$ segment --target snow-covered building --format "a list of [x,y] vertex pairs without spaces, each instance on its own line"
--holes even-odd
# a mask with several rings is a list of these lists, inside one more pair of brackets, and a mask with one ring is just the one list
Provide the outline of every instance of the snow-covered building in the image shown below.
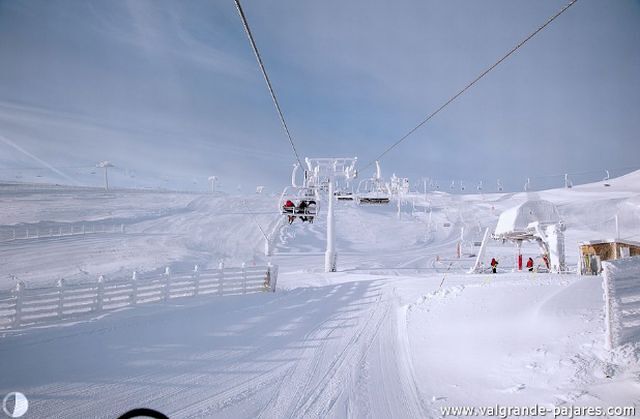
[[531,200],[506,210],[500,216],[493,236],[495,240],[511,241],[516,243],[518,248],[518,267],[522,270],[522,263],[521,246],[523,241],[536,241],[540,247],[542,254],[549,262],[549,268],[555,272],[565,271],[564,225],[561,220],[556,206],[552,202],[541,200]]
[[605,239],[603,240],[596,240],[581,242],[579,243],[580,263],[579,269],[581,274],[599,274],[602,270],[601,261],[615,260],[628,257],[640,256],[640,242],[622,239]]
[[539,200],[534,201],[527,201],[515,207],[508,209],[501,213],[499,220],[494,233],[494,238],[498,239],[515,240],[519,239],[526,240],[534,239],[533,230],[529,228],[530,224],[537,222],[541,225],[552,225],[560,223],[560,217],[555,205],[549,201]]

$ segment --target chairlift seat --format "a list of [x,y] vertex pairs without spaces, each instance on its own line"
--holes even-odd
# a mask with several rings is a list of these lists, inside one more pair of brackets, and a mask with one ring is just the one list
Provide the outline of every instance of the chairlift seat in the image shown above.
[[[282,215],[297,217],[314,217],[318,215],[320,200],[315,188],[301,187],[286,187],[279,202],[279,209]],[[308,204],[303,208],[298,208],[302,202],[306,202]],[[284,206],[289,200],[294,206]]]
[[359,203],[364,204],[387,204],[391,201],[389,197],[372,197],[362,196],[360,197],[359,198]]

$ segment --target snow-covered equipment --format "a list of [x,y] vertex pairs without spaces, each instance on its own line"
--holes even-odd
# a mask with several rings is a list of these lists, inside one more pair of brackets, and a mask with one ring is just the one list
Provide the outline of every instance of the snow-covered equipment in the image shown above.
[[544,257],[548,257],[551,271],[557,273],[566,271],[564,237],[565,225],[561,220],[556,206],[552,202],[541,200],[531,200],[506,210],[500,216],[492,238],[499,240],[515,242],[518,248],[518,266],[521,270],[521,247],[523,241],[536,241],[539,246]]
[[211,193],[215,193],[215,186],[218,179],[217,176],[209,176],[208,178],[209,184],[210,182]]
[[294,164],[291,177],[291,186],[286,187],[282,193],[278,205],[278,209],[283,216],[290,217],[305,217],[309,222],[320,213],[320,197],[317,179],[310,177],[309,172],[305,171],[302,185],[298,185],[297,180],[298,164]]
[[358,157],[353,158],[305,158],[309,175],[304,177],[308,186],[314,185],[318,186],[320,182],[326,183],[328,189],[326,194],[328,202],[327,213],[327,246],[325,254],[325,272],[335,272],[337,269],[337,253],[335,249],[335,233],[334,206],[335,194],[334,187],[337,180],[349,181],[353,179],[358,175],[355,166]]
[[627,344],[637,345],[640,341],[640,322],[638,322],[638,308],[640,304],[640,282],[638,278],[640,274],[640,257],[628,257],[617,260],[603,262],[603,284],[605,307],[605,348],[612,349]]
[[340,190],[333,194],[335,196],[337,200],[342,201],[353,201],[354,199],[354,195],[352,191],[346,190]]
[[573,187],[573,183],[570,178],[568,173],[564,175],[564,180],[565,188],[569,189]]
[[341,189],[334,193],[334,195],[338,201],[352,201],[354,200],[354,196],[353,191],[346,189]]
[[409,178],[404,177],[404,178],[397,177],[394,172],[390,179],[389,188],[389,192],[393,195],[404,195],[409,192],[410,186]]
[[484,232],[483,238],[480,244],[479,248],[474,265],[468,273],[480,273],[482,270],[482,260],[486,251],[487,242],[490,236],[489,232],[489,228],[486,228]]
[[114,167],[114,165],[109,161],[100,161],[96,166],[96,167],[105,169],[104,170],[104,174],[105,190],[109,191],[108,170],[110,168]]
[[372,177],[367,179],[364,179],[359,183],[357,191],[357,202],[360,204],[388,204],[390,201],[390,193],[389,188],[385,184],[381,176],[381,172],[379,162],[376,160],[376,171]]
[[279,210],[283,215],[297,217],[314,217],[318,215],[320,207],[320,197],[316,188],[300,187],[289,186],[284,189],[279,201]]
[[348,180],[342,183],[336,182],[334,195],[338,201],[352,201],[356,198],[352,186]]

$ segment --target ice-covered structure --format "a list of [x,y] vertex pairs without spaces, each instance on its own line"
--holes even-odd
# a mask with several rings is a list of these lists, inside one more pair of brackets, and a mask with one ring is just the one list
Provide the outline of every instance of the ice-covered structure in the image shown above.
[[523,241],[536,241],[549,262],[549,269],[554,272],[561,272],[566,270],[565,259],[564,232],[565,227],[561,220],[556,206],[552,202],[541,200],[534,200],[525,202],[517,206],[504,211],[500,216],[493,235],[493,239],[516,242],[518,249],[518,268],[522,269],[521,245]]
[[556,224],[560,222],[560,217],[555,205],[549,201],[539,200],[534,201],[527,201],[515,207],[505,210],[500,216],[494,234],[494,238],[513,240],[521,237],[525,240],[531,239],[531,232],[529,229],[529,224],[537,222],[540,224],[547,225]]

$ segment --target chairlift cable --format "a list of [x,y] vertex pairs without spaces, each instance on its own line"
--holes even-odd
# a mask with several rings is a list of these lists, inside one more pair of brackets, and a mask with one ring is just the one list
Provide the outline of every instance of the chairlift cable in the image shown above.
[[424,119],[416,126],[409,131],[364,167],[363,170],[373,165],[375,161],[379,161],[384,156],[407,138],[459,97],[463,94],[480,80],[514,53],[528,41],[536,35],[574,4],[579,0],[572,0],[567,4],[561,10],[551,17],[541,26],[525,38],[497,61],[455,94],[443,104]]
[[272,99],[278,113],[282,125],[287,136],[296,159],[301,167],[304,167],[298,153],[287,125],[282,111],[264,65],[256,44],[250,29],[239,0],[234,0],[237,9],[243,24],[243,26],[248,37],[252,48],[266,83]]

